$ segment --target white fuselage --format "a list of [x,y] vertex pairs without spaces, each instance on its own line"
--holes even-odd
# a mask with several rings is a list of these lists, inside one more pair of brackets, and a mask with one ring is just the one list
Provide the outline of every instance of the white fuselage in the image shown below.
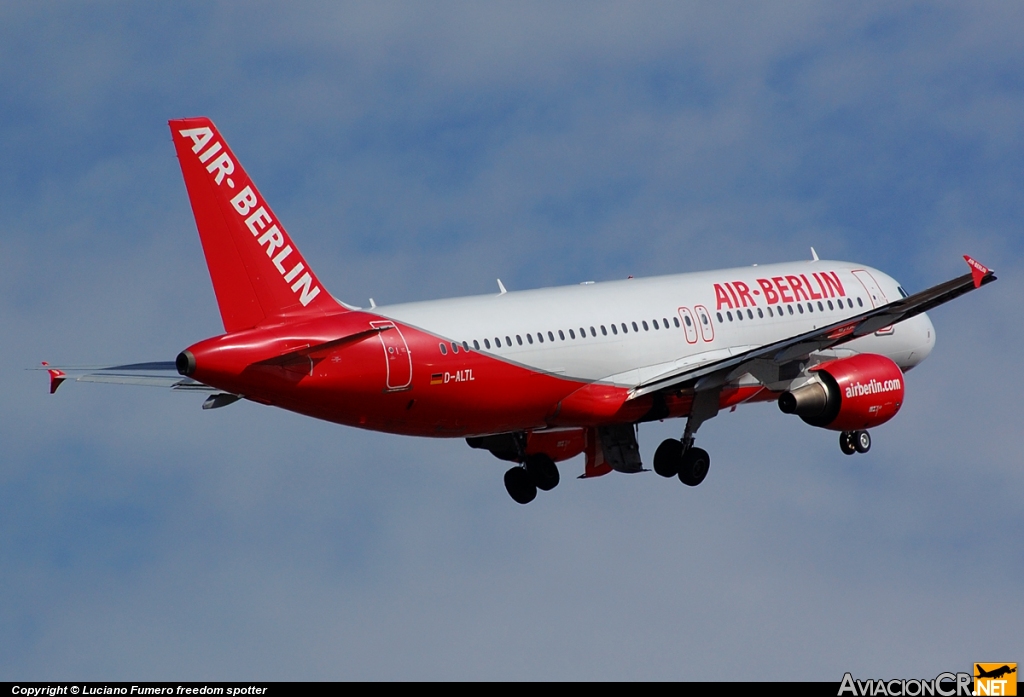
[[[380,315],[417,327],[480,352],[539,371],[585,380],[632,386],[671,369],[720,358],[825,326],[904,296],[896,280],[877,270],[855,264],[818,260],[635,279],[378,307]],[[935,341],[934,327],[925,313],[894,326],[835,348],[832,354],[875,353],[887,356],[907,371],[929,355]]]

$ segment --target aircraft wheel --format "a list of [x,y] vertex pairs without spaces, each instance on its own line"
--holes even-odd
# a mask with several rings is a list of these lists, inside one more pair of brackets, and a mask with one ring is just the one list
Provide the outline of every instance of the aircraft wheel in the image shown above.
[[691,447],[682,456],[679,469],[678,477],[682,483],[691,486],[697,486],[704,480],[709,470],[710,460],[708,453],[704,450],[700,448]]
[[683,450],[681,441],[676,439],[667,439],[660,444],[655,453],[653,463],[653,469],[658,475],[668,478],[673,477],[678,475]]
[[855,438],[856,432],[844,431],[840,433],[839,441],[841,450],[844,454],[851,455],[856,452]]
[[520,504],[527,504],[536,498],[537,488],[527,471],[521,467],[513,467],[506,472],[504,476],[504,481],[506,489],[513,500]]
[[856,451],[861,454],[866,453],[871,449],[871,439],[870,434],[866,431],[861,430],[861,431],[854,432],[853,440]]
[[526,470],[537,489],[544,491],[549,491],[559,484],[560,478],[559,471],[554,461],[547,454],[535,454],[526,456],[525,463]]

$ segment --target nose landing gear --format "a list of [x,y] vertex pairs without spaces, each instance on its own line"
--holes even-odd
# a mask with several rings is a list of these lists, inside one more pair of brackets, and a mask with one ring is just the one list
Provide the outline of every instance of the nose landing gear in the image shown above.
[[851,455],[855,453],[867,453],[871,447],[871,438],[869,432],[862,430],[857,431],[843,431],[840,435],[839,441],[841,450],[844,454]]

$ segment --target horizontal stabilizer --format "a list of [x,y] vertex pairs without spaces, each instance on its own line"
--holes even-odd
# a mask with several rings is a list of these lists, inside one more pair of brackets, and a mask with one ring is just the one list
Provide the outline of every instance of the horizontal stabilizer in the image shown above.
[[177,390],[215,392],[216,389],[187,377],[179,375],[173,361],[166,362],[152,362],[111,366],[51,366],[45,363],[43,369],[49,372],[51,380],[50,390],[53,394],[59,385],[66,380],[84,382],[162,387]]

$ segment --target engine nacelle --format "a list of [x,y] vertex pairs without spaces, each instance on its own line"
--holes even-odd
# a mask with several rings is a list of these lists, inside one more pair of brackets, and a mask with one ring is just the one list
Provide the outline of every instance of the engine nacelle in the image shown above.
[[889,358],[874,354],[863,354],[822,363],[810,369],[817,379],[799,388],[783,393],[777,402],[784,413],[795,413],[810,425],[839,431],[850,431],[870,428],[887,422],[900,410],[904,397],[904,378],[901,369]]

